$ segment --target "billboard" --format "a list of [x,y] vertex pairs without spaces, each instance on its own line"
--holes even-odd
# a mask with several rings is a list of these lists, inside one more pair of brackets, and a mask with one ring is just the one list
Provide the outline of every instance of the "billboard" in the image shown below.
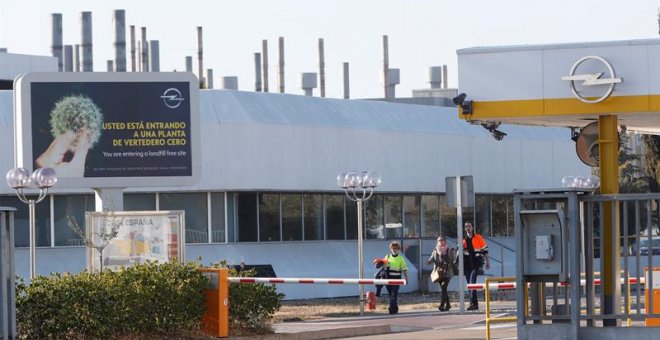
[[196,77],[190,73],[30,73],[17,78],[15,86],[15,144],[16,166],[31,169],[46,167],[54,168],[58,177],[58,188],[101,188],[139,186],[176,186],[193,184],[199,176],[199,97]]
[[[118,232],[117,237],[111,239],[103,251],[103,269],[117,269],[148,261],[157,262],[167,262],[175,258],[182,262],[185,260],[185,212],[181,210],[173,211],[142,211],[120,212],[86,212],[86,229],[87,240],[96,245],[101,245],[105,242],[100,236],[105,229],[106,234],[111,228],[116,227]],[[87,266],[89,271],[99,271],[101,262],[98,251],[92,247],[87,247]]]

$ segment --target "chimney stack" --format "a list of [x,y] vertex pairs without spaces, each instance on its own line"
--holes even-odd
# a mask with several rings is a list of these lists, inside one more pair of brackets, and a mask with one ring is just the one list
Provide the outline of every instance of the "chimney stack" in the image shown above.
[[349,73],[349,63],[344,61],[343,66],[343,98],[345,99],[349,99],[350,97]]
[[385,99],[394,99],[395,97],[395,86],[400,83],[399,78],[400,80],[399,69],[397,68],[389,68],[387,74],[386,78],[387,80],[386,85],[385,87],[386,93]]
[[446,64],[442,66],[443,68],[443,88],[446,89],[448,88],[448,71],[447,66]]
[[263,88],[263,92],[269,92],[269,88],[268,79],[269,78],[268,71],[268,41],[264,39],[263,41],[262,39],[262,56],[263,78],[263,82],[262,80]]
[[278,40],[279,44],[279,93],[283,93],[285,92],[284,71],[284,38],[280,36]]
[[81,65],[80,60],[81,50],[81,46],[77,44],[75,44],[74,47],[74,71],[77,72],[81,72]]
[[93,72],[93,59],[92,36],[92,13],[88,11],[81,12],[82,39],[81,47],[82,51],[82,72]]
[[193,67],[192,56],[186,56],[185,58],[185,62],[186,72],[193,72]]
[[204,74],[203,70],[203,46],[202,27],[198,25],[197,29],[198,41],[198,73],[200,84],[200,88],[205,88]]
[[213,80],[213,69],[207,69],[207,74],[206,78],[207,82],[207,89],[213,89],[214,85]]
[[159,40],[152,40],[149,42],[150,46],[149,50],[150,52],[150,71],[153,72],[160,72],[159,48]]
[[73,56],[73,46],[71,45],[65,45],[64,48],[64,71],[67,72],[73,72],[73,67],[74,63]]
[[109,72],[114,72],[114,61],[112,60],[107,60],[106,63],[106,71]]
[[141,35],[140,48],[141,70],[143,72],[149,72],[148,55],[148,48],[147,31],[146,27],[141,27]]
[[387,35],[383,35],[382,40],[383,38],[383,78],[384,92],[385,98],[388,98],[388,86],[389,82],[388,75],[389,66],[388,47],[388,37]]
[[261,78],[262,80],[261,71],[261,54],[259,53],[254,53],[255,73],[255,90],[256,92],[260,92],[262,91],[262,87]]
[[135,26],[131,24],[130,29],[130,51],[131,65],[131,69],[132,73],[137,71],[136,62],[136,43],[135,30]]
[[125,10],[115,10],[113,19],[114,23],[114,36],[115,44],[114,42],[115,54],[115,72],[126,72],[126,43],[125,20]]
[[51,15],[52,27],[52,36],[51,51],[52,55],[58,59],[58,71],[61,72],[63,71],[63,52],[62,48],[63,42],[62,13],[54,13]]
[[321,97],[325,97],[325,73],[324,50],[324,42],[323,38],[319,38],[318,42],[319,58],[319,71],[320,91],[320,95]]

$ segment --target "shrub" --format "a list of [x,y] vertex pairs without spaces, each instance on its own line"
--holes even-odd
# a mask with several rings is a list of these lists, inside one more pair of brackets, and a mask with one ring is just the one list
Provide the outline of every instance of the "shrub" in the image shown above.
[[17,323],[19,335],[23,338],[64,338],[79,337],[106,338],[113,335],[132,334],[184,332],[198,329],[205,309],[203,290],[207,282],[196,264],[185,265],[175,262],[162,264],[148,263],[137,265],[118,271],[106,271],[102,273],[56,274],[47,277],[39,275],[28,287],[21,279],[17,280]]
[[[257,333],[264,333],[267,329],[266,323],[281,306],[281,300],[285,295],[281,293],[277,293],[275,285],[255,284],[230,284],[229,289],[229,312],[230,334]],[[257,273],[254,269],[239,271],[229,267],[229,276],[232,277],[244,276],[253,277]],[[212,264],[212,267],[219,268],[228,268],[226,261]]]

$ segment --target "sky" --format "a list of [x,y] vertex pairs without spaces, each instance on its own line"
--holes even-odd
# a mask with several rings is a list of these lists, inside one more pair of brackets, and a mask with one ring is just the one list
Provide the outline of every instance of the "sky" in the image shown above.
[[300,84],[301,72],[318,72],[318,38],[324,38],[326,73],[326,97],[337,98],[343,97],[342,63],[350,63],[350,98],[369,98],[382,97],[383,35],[388,35],[390,68],[400,68],[400,84],[396,88],[396,97],[410,97],[413,89],[428,88],[428,70],[430,66],[448,65],[449,87],[458,87],[456,49],[480,46],[520,45],[658,38],[658,0],[555,0],[549,1],[507,0],[208,0],[0,0],[0,47],[7,48],[10,53],[50,55],[51,35],[51,13],[61,13],[63,17],[64,44],[81,44],[80,12],[92,11],[94,71],[106,71],[106,60],[113,59],[113,10],[126,9],[127,35],[129,25],[147,28],[147,40],[160,40],[160,71],[185,70],[185,56],[193,56],[193,69],[197,71],[197,26],[203,26],[204,68],[213,68],[216,88],[222,76],[238,76],[240,90],[254,90],[254,52],[261,52],[262,39],[268,40],[270,92],[277,90],[278,37],[285,37],[285,93],[303,94]]

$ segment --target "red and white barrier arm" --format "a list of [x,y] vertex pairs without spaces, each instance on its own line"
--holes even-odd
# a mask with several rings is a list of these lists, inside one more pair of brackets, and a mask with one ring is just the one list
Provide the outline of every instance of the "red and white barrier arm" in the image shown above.
[[[496,290],[511,290],[516,289],[516,282],[507,282],[505,283],[490,283],[489,288],[491,291]],[[466,290],[485,290],[485,283],[481,283],[477,284],[468,284]],[[570,286],[570,282],[560,282],[556,284],[559,287],[563,287]],[[637,278],[629,278],[629,284],[637,284]],[[601,279],[595,279],[594,282],[595,285],[601,285]],[[586,280],[580,280],[580,286],[586,286]],[[640,284],[645,284],[645,278],[640,276]],[[553,283],[546,283],[546,287],[552,287]],[[622,284],[626,281],[621,277],[621,282]]]
[[406,281],[401,279],[357,279],[335,278],[273,278],[251,277],[229,277],[228,279],[230,283],[259,283],[282,284],[347,284],[370,285],[406,285]]

